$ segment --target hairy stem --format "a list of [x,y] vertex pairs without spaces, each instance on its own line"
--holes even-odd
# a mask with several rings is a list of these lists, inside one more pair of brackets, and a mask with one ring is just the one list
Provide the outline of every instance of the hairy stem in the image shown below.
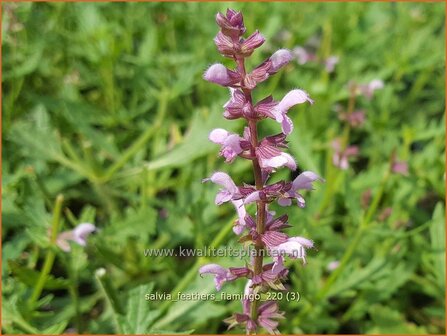
[[[263,188],[264,183],[263,183],[261,167],[255,153],[255,149],[258,145],[257,120],[250,119],[248,122],[250,132],[251,152],[254,176],[256,189],[259,190]],[[258,200],[257,205],[256,230],[258,234],[263,234],[265,230],[265,221],[266,203]],[[254,276],[258,275],[262,273],[263,263],[263,245],[257,242],[255,246],[254,269]],[[259,302],[255,300],[252,302],[250,311],[252,320],[255,321],[257,318],[257,310]],[[246,73],[244,61],[243,57],[236,60],[239,73],[244,77]],[[250,104],[252,103],[252,97],[251,90],[247,89],[243,89],[245,97]]]

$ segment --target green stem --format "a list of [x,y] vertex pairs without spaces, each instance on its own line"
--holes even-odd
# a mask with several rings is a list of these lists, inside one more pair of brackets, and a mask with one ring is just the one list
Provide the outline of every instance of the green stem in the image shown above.
[[122,306],[120,303],[116,290],[112,284],[104,268],[101,268],[95,271],[95,277],[103,294],[111,308],[114,314],[112,314],[117,332],[117,333],[122,334],[123,332],[120,324],[118,320],[118,314],[123,314]]
[[[248,120],[248,125],[250,130],[251,152],[254,177],[256,189],[261,190],[264,186],[260,164],[256,156],[255,150],[258,146],[257,120]],[[263,234],[265,230],[265,221],[266,203],[262,201],[257,201],[256,231],[259,234]],[[254,276],[260,275],[263,270],[263,252],[262,254],[263,246],[261,242],[257,242],[255,245],[255,254],[253,264],[253,270]],[[254,322],[257,318],[257,309],[259,304],[259,300],[254,300],[251,302],[250,317]],[[243,78],[245,76],[245,67],[244,58],[236,59],[238,69]],[[251,90],[243,89],[244,94],[247,101],[252,105],[252,95]]]
[[29,308],[33,309],[37,301],[40,296],[53,265],[55,257],[55,253],[54,249],[56,242],[57,236],[59,231],[61,212],[63,200],[63,195],[58,195],[56,199],[55,204],[53,211],[53,218],[51,228],[50,242],[50,246],[47,252],[43,267],[35,287],[31,296],[28,302]]

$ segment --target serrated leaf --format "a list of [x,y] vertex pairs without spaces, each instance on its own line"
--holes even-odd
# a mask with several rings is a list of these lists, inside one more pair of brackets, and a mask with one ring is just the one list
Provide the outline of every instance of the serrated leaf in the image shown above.
[[[34,270],[21,265],[17,262],[12,260],[8,260],[8,265],[11,271],[16,278],[23,283],[32,288],[37,283],[40,276],[40,273]],[[69,281],[65,279],[61,278],[56,278],[50,274],[48,275],[44,285],[44,289],[52,290],[57,289],[64,289],[68,287]]]
[[129,297],[127,303],[126,316],[119,316],[119,320],[123,333],[128,334],[147,334],[152,323],[158,316],[159,312],[155,310],[151,310],[149,302],[145,300],[145,295],[151,293],[154,287],[153,283],[142,285],[129,291]]

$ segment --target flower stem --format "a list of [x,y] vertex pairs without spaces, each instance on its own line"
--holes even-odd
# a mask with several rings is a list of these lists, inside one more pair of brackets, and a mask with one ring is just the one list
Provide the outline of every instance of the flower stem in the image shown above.
[[[257,120],[249,119],[248,121],[248,125],[250,132],[251,152],[254,177],[256,189],[260,190],[264,187],[261,168],[255,152],[258,145]],[[265,231],[265,221],[266,203],[258,200],[257,205],[256,230],[258,234],[263,234]],[[255,243],[255,249],[254,264],[253,266],[254,276],[262,274],[263,262],[263,252],[262,254],[263,247],[262,243]],[[251,302],[250,317],[254,322],[257,318],[258,299]],[[243,58],[239,59],[236,59],[238,70],[242,77],[246,75],[244,60]],[[251,104],[252,100],[251,90],[247,89],[243,89],[246,100]]]
[[55,202],[53,213],[53,218],[51,228],[50,242],[50,246],[47,253],[42,270],[39,277],[36,285],[30,298],[28,302],[29,307],[33,309],[36,302],[38,300],[45,285],[45,283],[54,263],[55,255],[54,246],[56,243],[57,236],[59,231],[60,218],[61,214],[63,199],[64,199],[63,195],[58,195]]

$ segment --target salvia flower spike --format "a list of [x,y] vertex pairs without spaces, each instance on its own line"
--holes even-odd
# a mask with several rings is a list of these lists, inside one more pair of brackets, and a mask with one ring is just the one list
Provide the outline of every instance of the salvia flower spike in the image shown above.
[[[215,263],[202,266],[199,270],[200,275],[214,276],[216,290],[220,290],[226,282],[236,280],[243,277],[247,279],[241,313],[236,313],[225,320],[229,327],[242,326],[249,333],[255,333],[263,329],[272,334],[278,333],[279,320],[284,319],[284,313],[279,311],[278,303],[273,301],[257,301],[251,293],[261,293],[271,290],[287,290],[283,284],[289,271],[284,266],[284,258],[301,259],[306,264],[306,250],[314,247],[313,241],[304,237],[290,237],[282,231],[289,227],[287,214],[275,218],[275,212],[268,210],[269,203],[276,202],[281,206],[291,206],[294,199],[299,207],[305,207],[305,201],[301,190],[312,190],[314,181],[325,181],[314,172],[304,171],[292,181],[281,181],[271,184],[267,183],[270,175],[280,168],[287,168],[293,171],[297,169],[297,162],[287,151],[286,137],[293,131],[293,123],[288,115],[290,109],[296,105],[305,103],[314,104],[307,92],[297,88],[290,91],[279,101],[274,100],[273,96],[269,96],[257,102],[253,101],[252,92],[256,86],[266,80],[287,65],[294,57],[290,50],[280,49],[251,71],[247,71],[244,60],[265,42],[264,36],[257,30],[247,37],[243,36],[246,31],[242,13],[229,8],[225,14],[217,13],[216,20],[220,30],[214,40],[219,53],[235,62],[234,68],[229,68],[220,63],[213,64],[204,73],[204,80],[229,88],[230,97],[223,107],[223,116],[228,119],[246,119],[246,126],[242,135],[235,134],[221,128],[211,130],[208,140],[220,146],[220,154],[229,165],[239,157],[251,161],[253,166],[255,185],[244,184],[239,187],[226,172],[215,172],[202,182],[211,181],[221,187],[214,200],[217,206],[227,202],[232,203],[238,216],[233,228],[234,233],[241,236],[240,242],[249,245],[253,248],[251,261],[244,267],[235,267],[225,268]],[[257,123],[267,117],[278,122],[281,132],[262,139],[258,138]],[[246,204],[256,203],[256,212],[253,216],[247,212]],[[266,264],[263,259],[266,255],[273,260]],[[345,160],[341,153],[339,161]]]

